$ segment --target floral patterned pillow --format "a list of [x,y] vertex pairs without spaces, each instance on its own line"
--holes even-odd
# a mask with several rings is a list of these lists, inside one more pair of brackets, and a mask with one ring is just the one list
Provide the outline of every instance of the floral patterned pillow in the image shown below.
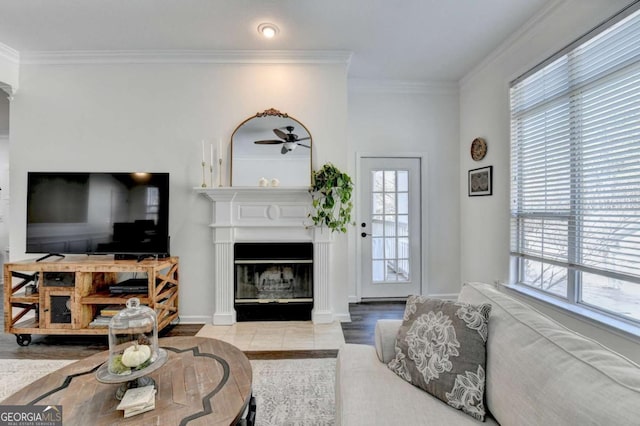
[[455,408],[459,409],[477,419],[483,422],[486,414],[484,403],[485,385],[486,345],[488,333],[488,322],[491,309],[491,304],[472,305],[465,303],[433,299],[420,296],[409,296],[406,306],[402,325],[397,335],[395,348],[396,356],[388,365],[391,370],[410,383],[421,388]]

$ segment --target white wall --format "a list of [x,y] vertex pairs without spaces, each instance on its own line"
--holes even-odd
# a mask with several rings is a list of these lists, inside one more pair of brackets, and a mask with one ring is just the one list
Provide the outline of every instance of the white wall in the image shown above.
[[[9,183],[9,154],[10,150],[9,137],[9,120],[10,116],[9,111],[9,101],[4,92],[0,91],[0,268],[4,263],[6,254],[4,250],[9,248],[9,196],[10,192]],[[4,281],[3,275],[0,279],[0,283]]]
[[[364,153],[384,156],[405,153],[426,153],[427,192],[426,210],[422,212],[422,222],[426,228],[427,239],[425,269],[423,276],[423,293],[431,295],[446,295],[457,294],[460,289],[459,260],[460,254],[458,176],[459,161],[458,132],[458,89],[447,85],[438,86],[416,85],[411,87],[389,84],[368,84],[352,80],[349,93],[349,149],[355,164],[355,153]],[[349,295],[351,300],[356,299],[356,279],[350,279]],[[361,221],[356,209],[355,220],[358,225]],[[354,238],[359,238],[359,228]]]
[[[9,137],[5,135],[0,135],[0,220],[0,268],[4,264],[6,255],[5,249],[9,248],[9,197],[10,191],[9,184],[9,154],[10,150]],[[4,282],[4,276],[0,277],[0,282]]]
[[[211,202],[192,191],[201,183],[201,139],[214,143],[222,137],[226,145],[235,127],[248,117],[271,107],[290,113],[309,128],[314,138],[314,169],[328,161],[346,169],[347,157],[345,142],[347,118],[346,63],[272,65],[244,64],[92,64],[22,65],[20,72],[20,89],[12,102],[11,119],[12,146],[11,171],[12,200],[11,205],[11,258],[25,258],[25,233],[26,171],[145,171],[170,172],[170,219],[171,253],[181,257],[180,315],[185,322],[202,321],[210,323],[213,311],[213,251],[212,236],[208,226],[211,221]],[[332,295],[334,314],[348,316],[346,237],[340,236],[336,240],[332,265]]]
[[[461,81],[460,104],[460,183],[461,240],[460,273],[462,281],[507,282],[509,271],[509,196],[510,124],[508,86],[510,81],[562,48],[624,7],[629,0],[566,0],[555,3],[493,53],[489,58]],[[467,197],[467,171],[487,165],[494,165],[494,195],[485,197]],[[640,358],[640,346],[636,343],[629,346],[629,341],[583,323],[580,331],[608,344],[626,355]],[[484,160],[475,163],[469,156],[470,142],[476,137],[486,138],[488,145],[488,153]],[[576,323],[565,316],[548,311],[555,318],[574,328]]]

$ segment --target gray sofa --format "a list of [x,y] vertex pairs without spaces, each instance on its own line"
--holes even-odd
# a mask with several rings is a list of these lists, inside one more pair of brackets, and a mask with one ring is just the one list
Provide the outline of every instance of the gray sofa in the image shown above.
[[[640,366],[595,342],[569,330],[528,306],[499,291],[492,285],[480,283],[466,283],[459,296],[460,301],[476,304],[489,302],[492,306],[487,346],[486,391],[487,424],[519,425],[640,425]],[[395,337],[402,320],[381,320],[376,325],[375,346],[347,344],[339,351],[336,376],[336,416],[338,425],[455,425],[482,424],[476,420],[405,381],[387,368],[387,364],[394,356]]]

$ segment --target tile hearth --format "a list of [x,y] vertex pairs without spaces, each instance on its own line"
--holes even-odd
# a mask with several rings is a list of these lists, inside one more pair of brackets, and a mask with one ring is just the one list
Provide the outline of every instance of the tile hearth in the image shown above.
[[339,349],[345,342],[339,321],[327,324],[315,324],[310,321],[296,321],[272,322],[238,322],[232,325],[205,325],[195,336],[214,338],[230,343],[244,351],[268,351],[291,350],[324,350]]

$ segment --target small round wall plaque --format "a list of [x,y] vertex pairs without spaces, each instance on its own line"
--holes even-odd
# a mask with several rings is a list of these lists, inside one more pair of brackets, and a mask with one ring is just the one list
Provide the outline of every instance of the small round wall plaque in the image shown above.
[[482,160],[486,156],[487,150],[487,144],[485,140],[481,138],[477,138],[472,141],[470,152],[472,160],[478,161]]

